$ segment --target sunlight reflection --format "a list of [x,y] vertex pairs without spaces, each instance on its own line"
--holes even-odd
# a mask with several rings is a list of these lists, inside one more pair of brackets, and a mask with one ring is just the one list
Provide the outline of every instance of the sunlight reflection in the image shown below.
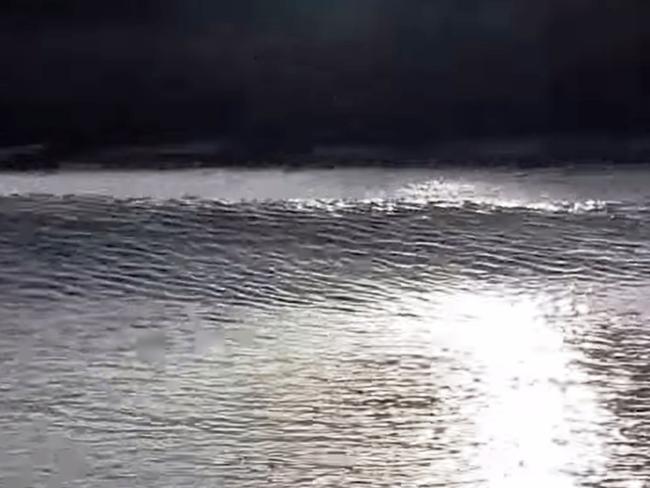
[[605,201],[589,198],[578,201],[561,198],[554,198],[549,195],[539,194],[530,195],[515,185],[504,187],[498,185],[467,181],[460,181],[440,178],[405,186],[397,194],[401,201],[424,204],[434,202],[441,206],[455,207],[469,204],[485,206],[500,209],[510,209],[523,208],[545,212],[562,212],[577,213],[606,210],[608,204],[616,202]]
[[[607,459],[604,435],[594,431],[594,425],[603,425],[607,412],[600,403],[597,392],[589,386],[587,375],[578,365],[580,353],[565,341],[560,325],[550,313],[553,301],[547,297],[535,298],[505,290],[492,294],[470,291],[470,287],[451,296],[430,297],[428,306],[422,297],[406,300],[412,305],[421,304],[418,323],[428,322],[432,347],[450,349],[451,353],[473,377],[471,383],[450,378],[454,395],[473,399],[462,406],[463,415],[473,426],[464,456],[472,467],[470,477],[462,480],[472,486],[505,487],[577,487],[579,474],[601,472]],[[469,472],[466,465],[458,471]],[[426,316],[433,320],[421,321]],[[462,391],[472,389],[465,395]]]

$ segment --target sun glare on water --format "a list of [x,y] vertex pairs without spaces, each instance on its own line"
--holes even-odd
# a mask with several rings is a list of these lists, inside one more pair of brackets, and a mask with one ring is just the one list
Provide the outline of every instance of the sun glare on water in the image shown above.
[[[468,399],[461,407],[461,414],[471,427],[461,434],[463,438],[465,466],[454,466],[453,470],[469,485],[499,488],[510,487],[578,487],[586,472],[596,476],[604,470],[607,460],[606,439],[596,426],[605,424],[607,416],[596,391],[590,388],[587,373],[579,367],[580,352],[566,341],[553,299],[531,297],[507,289],[491,294],[472,291],[470,287],[451,295],[425,298],[405,299],[409,307],[419,307],[418,319],[411,324],[401,323],[403,334],[427,335],[427,342],[434,349],[444,349],[458,362],[454,371],[465,371],[462,375],[450,374],[447,379],[451,395]],[[440,474],[438,467],[432,466],[431,481],[438,479]],[[584,312],[584,305],[572,304],[576,313]]]

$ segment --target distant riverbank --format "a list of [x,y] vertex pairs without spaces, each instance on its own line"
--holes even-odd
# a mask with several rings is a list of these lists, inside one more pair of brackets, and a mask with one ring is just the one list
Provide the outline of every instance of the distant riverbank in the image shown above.
[[76,168],[94,169],[177,169],[199,167],[304,167],[373,166],[485,165],[506,164],[517,166],[549,166],[598,162],[645,163],[650,161],[650,138],[642,136],[628,137],[614,137],[595,134],[584,136],[550,136],[502,139],[491,138],[446,141],[426,144],[392,146],[376,144],[308,144],[282,145],[262,144],[223,139],[211,141],[140,143],[86,147],[62,146],[56,144],[38,143],[0,147],[0,171],[22,171]]

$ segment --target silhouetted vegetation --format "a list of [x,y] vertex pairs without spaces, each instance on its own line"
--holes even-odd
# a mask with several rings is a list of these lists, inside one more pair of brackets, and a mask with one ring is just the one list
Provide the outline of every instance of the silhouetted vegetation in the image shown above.
[[0,107],[2,114],[0,145],[43,143],[55,154],[68,154],[103,146],[226,138],[251,153],[295,152],[320,144],[360,143],[409,146],[467,139],[551,137],[642,137],[650,125],[650,5],[644,1],[582,0],[519,2],[512,0],[414,0],[407,3],[395,0],[201,1],[84,2],[75,0],[11,0],[0,5]]

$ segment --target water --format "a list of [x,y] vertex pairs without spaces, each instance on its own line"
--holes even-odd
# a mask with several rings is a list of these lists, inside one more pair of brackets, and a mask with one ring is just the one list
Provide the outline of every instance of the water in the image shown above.
[[650,169],[593,167],[519,172],[512,170],[355,169],[324,171],[219,171],[104,173],[98,172],[0,176],[0,486],[277,487],[643,487],[650,478],[650,237]]

